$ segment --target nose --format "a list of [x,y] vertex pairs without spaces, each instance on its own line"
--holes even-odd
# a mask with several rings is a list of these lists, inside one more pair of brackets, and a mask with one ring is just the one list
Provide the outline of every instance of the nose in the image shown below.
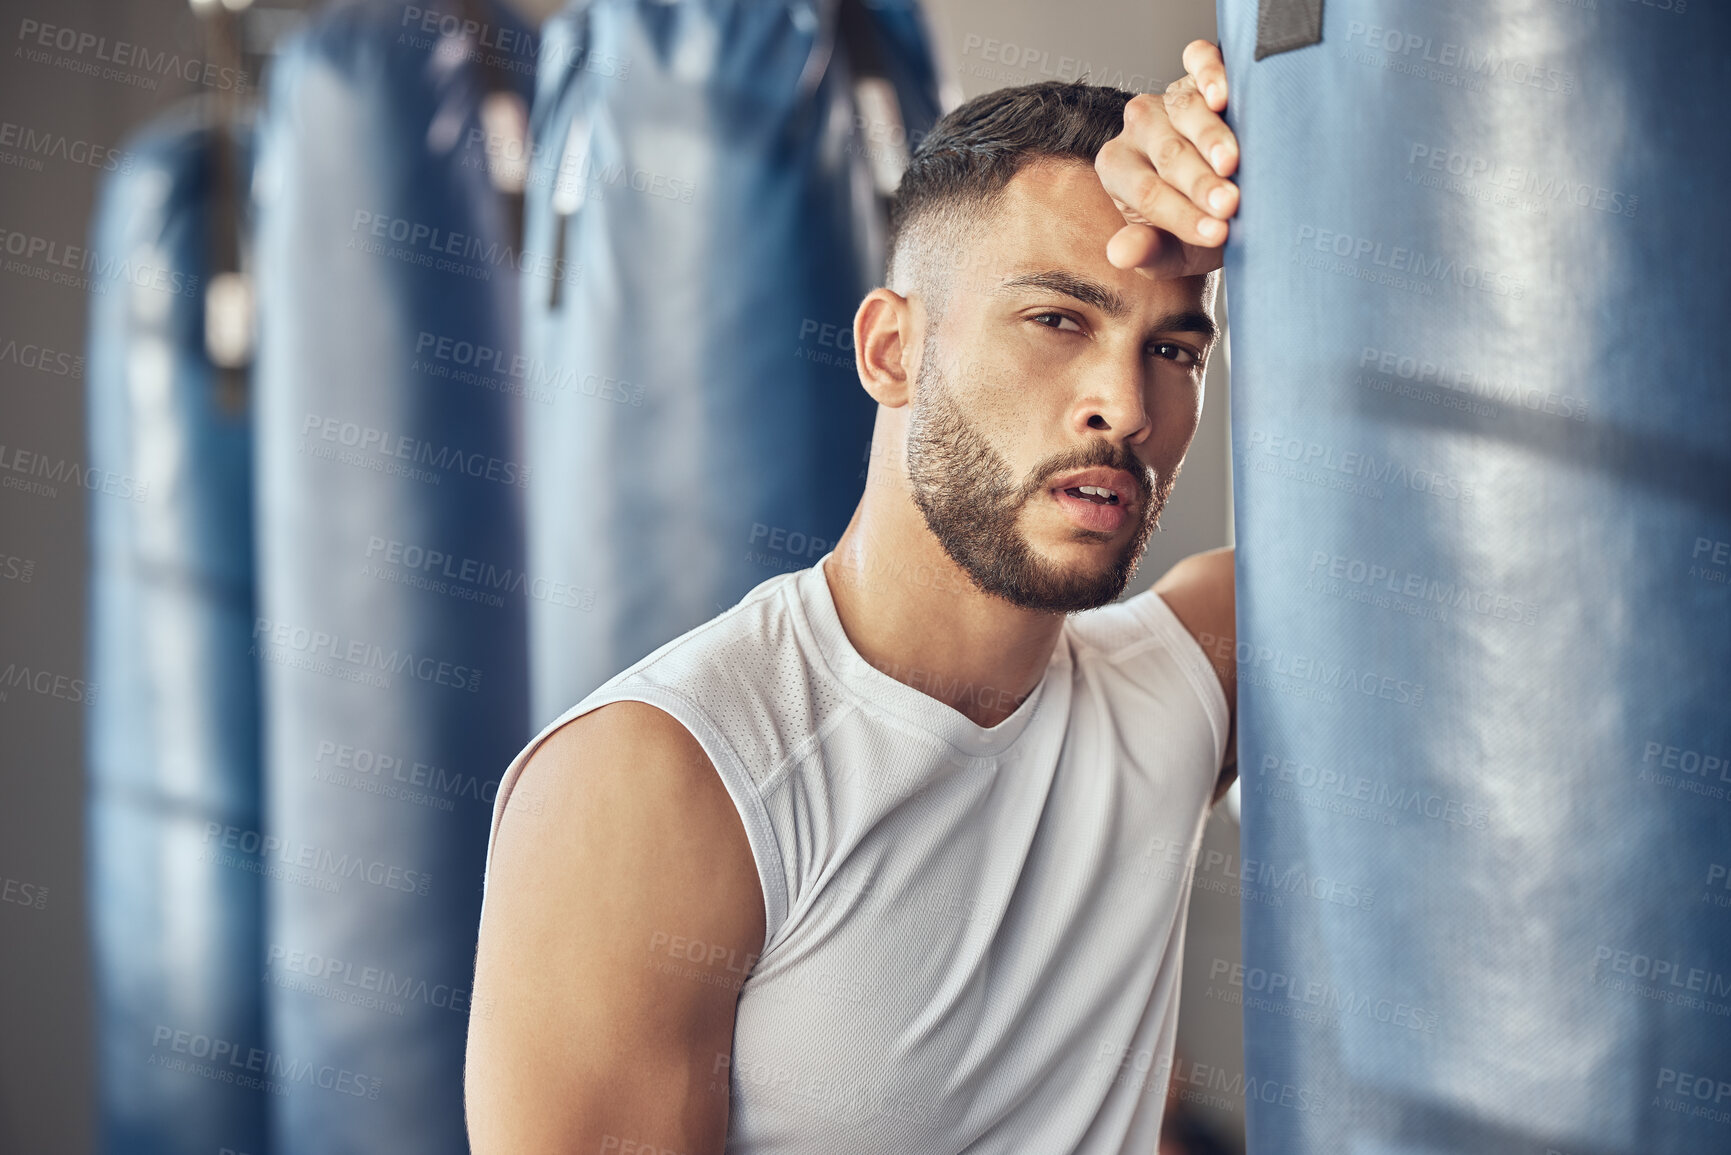
[[1084,428],[1091,431],[1112,433],[1114,439],[1133,446],[1146,439],[1151,428],[1148,409],[1145,403],[1146,368],[1139,364],[1122,365],[1114,364],[1104,375],[1094,378],[1094,386],[1078,409],[1077,414]]

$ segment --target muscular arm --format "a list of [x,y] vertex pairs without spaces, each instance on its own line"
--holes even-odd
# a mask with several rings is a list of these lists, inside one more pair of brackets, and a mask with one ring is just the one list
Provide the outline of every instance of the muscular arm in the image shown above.
[[1228,705],[1230,723],[1223,765],[1212,800],[1218,803],[1237,776],[1234,549],[1224,548],[1190,556],[1175,565],[1152,586],[1202,648],[1221,683]]
[[761,889],[745,832],[724,786],[696,740],[672,716],[641,702],[618,702],[597,709],[555,731],[528,760],[505,807],[489,871],[486,913],[480,931],[465,1075],[465,1100],[470,1143],[475,1155],[545,1155],[634,1150],[720,1155],[728,1122],[728,1072],[738,988],[762,947],[766,923]]

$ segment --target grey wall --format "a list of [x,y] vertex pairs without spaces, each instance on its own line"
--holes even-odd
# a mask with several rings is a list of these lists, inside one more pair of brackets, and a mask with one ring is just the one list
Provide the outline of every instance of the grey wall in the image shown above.
[[[71,1153],[92,1150],[92,1048],[84,890],[82,706],[14,688],[0,691],[0,899],[0,954],[0,1152]],[[31,20],[146,46],[153,52],[203,53],[201,31],[184,0],[5,0],[0,6],[5,62],[0,71],[0,249],[21,237],[63,245],[84,244],[100,169],[20,148],[24,135],[63,137],[62,151],[117,148],[131,130],[193,89],[188,82],[163,77],[148,87],[89,77],[67,66],[29,61],[16,53]],[[1010,84],[1085,73],[1096,82],[1155,91],[1182,72],[1178,54],[1189,39],[1214,36],[1212,0],[1096,0],[1058,4],[1019,0],[926,0],[933,34],[956,99]],[[0,670],[11,664],[83,677],[87,501],[106,498],[62,486],[53,498],[0,487]],[[71,462],[85,461],[82,365],[86,303],[82,290],[45,283],[10,265],[0,253],[0,446]],[[1134,589],[1142,589],[1177,558],[1230,540],[1223,359],[1211,370],[1203,424]],[[1237,902],[1230,896],[1198,889],[1192,915],[1187,973],[1210,958],[1237,954]],[[1180,1040],[1187,1055],[1239,1069],[1236,1018],[1220,1005],[1186,1001]],[[1210,847],[1235,847],[1236,830],[1210,826]],[[26,347],[51,351],[46,368],[32,367]],[[1232,1128],[1234,1111],[1202,1104]],[[548,10],[548,0],[521,0],[524,10]],[[15,900],[46,890],[42,905]]]

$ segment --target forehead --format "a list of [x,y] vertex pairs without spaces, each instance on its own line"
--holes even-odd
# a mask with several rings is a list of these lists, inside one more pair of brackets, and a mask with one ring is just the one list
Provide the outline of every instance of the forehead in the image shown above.
[[1114,289],[1130,306],[1132,315],[1164,314],[1176,310],[1212,309],[1212,284],[1206,276],[1156,279],[1111,265],[1106,256],[1107,241],[1126,223],[1091,166],[1078,161],[1044,158],[1026,164],[1008,183],[996,203],[971,232],[968,244],[970,255],[959,281],[971,294],[988,295],[1006,280],[1026,273],[1056,270],[1082,275]]

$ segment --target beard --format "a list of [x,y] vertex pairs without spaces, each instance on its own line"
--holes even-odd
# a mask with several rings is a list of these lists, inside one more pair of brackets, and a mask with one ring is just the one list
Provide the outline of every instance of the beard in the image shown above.
[[[917,400],[909,419],[907,463],[912,498],[943,550],[980,590],[1028,610],[1069,613],[1110,604],[1124,591],[1141,558],[1177,476],[1159,478],[1124,446],[1096,440],[1085,450],[1035,469],[1025,483],[1018,485],[1005,460],[964,416],[940,371],[928,337],[916,383]],[[1018,526],[1020,514],[1030,501],[1049,500],[1049,478],[1092,465],[1121,469],[1137,479],[1137,493],[1130,534],[1104,566],[1053,564],[1039,555]],[[1075,528],[1076,535],[1104,541],[1109,535]]]

